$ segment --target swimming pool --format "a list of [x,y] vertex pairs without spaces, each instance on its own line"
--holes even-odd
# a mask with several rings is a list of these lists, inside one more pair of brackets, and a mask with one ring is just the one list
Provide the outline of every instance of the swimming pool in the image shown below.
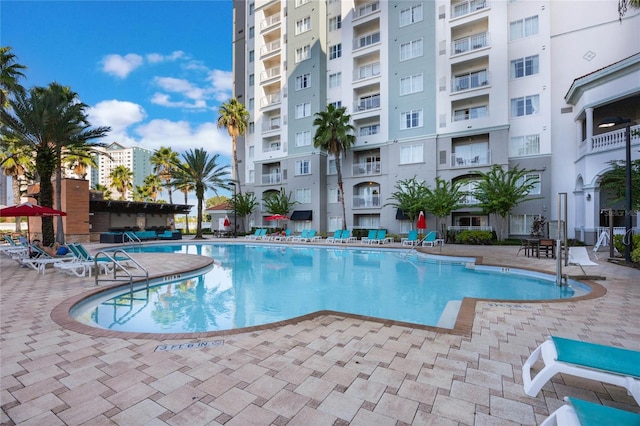
[[212,257],[217,261],[210,271],[174,281],[153,282],[149,290],[140,290],[130,294],[127,288],[107,292],[76,305],[72,310],[72,316],[83,323],[111,330],[156,333],[179,333],[227,330],[272,323],[319,311],[328,310],[424,325],[452,327],[451,312],[464,297],[504,300],[540,300],[569,298],[588,293],[588,287],[572,280],[569,286],[557,287],[553,276],[529,271],[469,264],[471,259],[457,258],[428,258],[414,251],[391,249],[366,249],[339,247],[224,243],[155,245],[132,248],[128,251],[189,253]]

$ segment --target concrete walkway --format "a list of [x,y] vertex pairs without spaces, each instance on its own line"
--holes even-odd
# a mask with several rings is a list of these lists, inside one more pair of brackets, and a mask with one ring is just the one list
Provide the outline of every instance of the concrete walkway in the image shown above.
[[[547,303],[511,303],[484,301],[476,303],[469,333],[453,334],[447,330],[406,327],[335,315],[326,315],[265,330],[194,339],[122,338],[116,334],[88,335],[52,319],[52,308],[95,287],[93,279],[73,278],[50,269],[43,276],[0,254],[1,386],[2,425],[150,424],[301,425],[496,425],[539,424],[568,395],[640,413],[638,405],[622,388],[567,376],[556,376],[536,398],[524,395],[520,368],[533,349],[551,334],[640,350],[640,271],[594,259],[600,265],[586,270],[607,278],[598,282],[607,293],[596,299]],[[554,272],[556,263],[551,259],[516,257],[517,247],[449,246],[425,250],[436,253],[481,257],[483,263]],[[192,255],[146,254],[135,256],[159,275],[200,267],[207,261]],[[218,346],[157,352],[158,345],[223,340]],[[583,271],[572,265],[564,271],[578,276]]]

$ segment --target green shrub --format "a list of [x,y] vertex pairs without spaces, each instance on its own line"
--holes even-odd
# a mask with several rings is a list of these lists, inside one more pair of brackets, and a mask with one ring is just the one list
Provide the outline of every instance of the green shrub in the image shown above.
[[456,241],[462,244],[479,245],[486,245],[491,244],[492,238],[492,232],[488,231],[468,230],[464,230],[459,233],[456,237]]
[[[640,263],[640,234],[634,234],[633,237],[633,246],[634,250],[632,250],[631,254],[631,258],[634,263]],[[623,243],[623,235],[614,235],[614,246],[619,253],[624,254],[625,252],[625,246]]]

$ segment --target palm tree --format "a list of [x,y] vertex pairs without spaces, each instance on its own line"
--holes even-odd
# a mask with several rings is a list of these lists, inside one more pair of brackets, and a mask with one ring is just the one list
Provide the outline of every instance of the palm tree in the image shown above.
[[102,192],[104,201],[105,200],[110,200],[112,195],[112,194],[108,187],[104,185],[99,183],[95,183],[92,189],[95,191],[99,191]]
[[238,193],[242,193],[238,173],[237,144],[237,137],[245,134],[247,129],[250,115],[244,104],[240,103],[236,98],[231,98],[228,102],[221,105],[218,111],[219,116],[217,122],[217,128],[225,127],[232,139],[232,151],[233,159],[232,180],[237,181]]
[[630,7],[634,9],[640,9],[640,0],[618,0],[618,5],[619,21],[622,22],[622,20],[627,11],[628,7]]
[[[179,190],[183,193],[184,197],[184,204],[187,205],[188,203],[188,196],[189,192],[193,190],[193,186],[191,184],[187,183],[185,179],[177,178],[172,184]],[[185,215],[185,232],[189,235],[189,216],[188,211]],[[181,173],[177,170],[174,170],[174,179]],[[182,181],[184,183],[179,186],[174,183],[178,181]]]
[[115,189],[120,195],[120,200],[125,200],[126,198],[127,191],[133,189],[133,172],[124,165],[120,165],[111,170],[109,176],[112,182],[111,187]]
[[86,180],[87,172],[88,168],[91,167],[97,168],[98,166],[95,157],[95,151],[87,147],[81,147],[79,148],[66,150],[63,154],[64,161],[70,170],[80,179]]
[[[77,95],[68,88],[52,82],[48,87],[34,87],[27,93],[17,93],[9,101],[10,109],[1,109],[0,118],[3,124],[1,131],[4,139],[15,139],[35,153],[35,170],[40,181],[39,203],[47,207],[53,207],[53,186],[50,179],[56,173],[56,187],[60,186],[61,176],[62,149],[90,145],[91,140],[105,136],[110,129],[106,127],[91,128],[85,113],[87,105],[79,101]],[[50,244],[54,242],[53,217],[44,217],[42,221],[43,244]],[[62,232],[62,238],[58,237],[58,242],[64,242],[64,235],[60,221],[58,230]]]
[[21,70],[28,68],[26,66],[16,63],[16,56],[10,52],[12,48],[8,46],[5,47],[0,47],[0,107],[3,109],[8,106],[8,98],[10,93],[24,94],[24,89],[18,82],[19,77],[25,77]]
[[[19,143],[5,141],[1,144],[2,148],[0,151],[0,166],[3,171],[3,175],[12,177],[12,185],[13,203],[17,205],[20,201],[22,192],[21,188],[25,175],[26,169],[34,167],[32,153]],[[21,232],[21,218],[17,217],[15,224],[15,232]]]
[[323,149],[330,155],[335,157],[339,191],[341,196],[342,211],[343,217],[343,229],[347,229],[345,202],[342,174],[341,159],[342,154],[347,152],[356,141],[355,135],[353,134],[354,126],[350,124],[351,117],[346,112],[346,107],[342,107],[336,108],[333,104],[329,104],[326,110],[315,114],[313,125],[317,126],[314,138],[314,147]]
[[222,166],[217,163],[220,154],[216,154],[210,157],[204,149],[200,148],[183,153],[183,163],[179,162],[175,163],[177,172],[172,183],[174,187],[183,187],[187,185],[192,186],[195,190],[197,201],[197,225],[195,239],[202,239],[202,215],[205,193],[207,190],[211,190],[217,195],[217,189],[227,189],[229,184],[228,175],[228,166]]
[[174,151],[169,147],[160,147],[151,155],[150,161],[153,166],[153,170],[164,183],[168,190],[169,199],[169,203],[173,205],[172,196],[172,187],[170,183],[172,179],[172,172],[174,168],[174,164],[178,161],[178,153]]
[[155,203],[159,194],[162,190],[162,182],[159,176],[154,174],[149,174],[144,180],[144,187],[148,189],[148,191],[150,198]]

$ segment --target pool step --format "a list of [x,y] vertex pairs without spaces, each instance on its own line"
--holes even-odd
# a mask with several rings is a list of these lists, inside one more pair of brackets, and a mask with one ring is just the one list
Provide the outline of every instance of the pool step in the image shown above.
[[455,323],[461,306],[462,300],[450,300],[447,304],[437,323],[437,327],[452,329],[455,327]]

